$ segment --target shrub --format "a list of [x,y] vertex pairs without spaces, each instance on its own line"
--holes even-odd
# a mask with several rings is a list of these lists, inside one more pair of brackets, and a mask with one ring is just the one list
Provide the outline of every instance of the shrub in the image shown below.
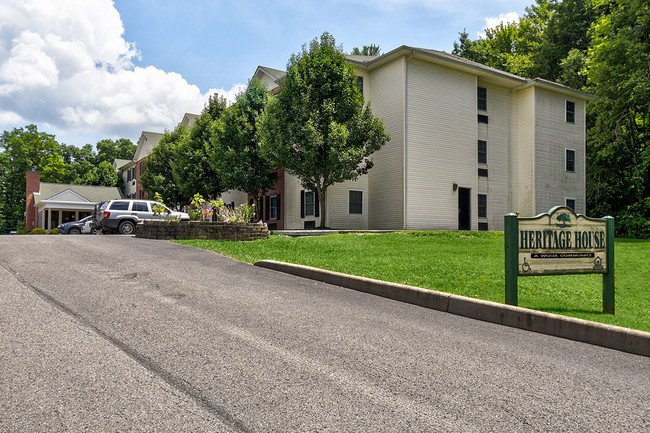
[[48,234],[54,235],[58,235],[59,233],[58,229],[56,228],[55,228],[51,230]]
[[23,221],[18,221],[16,225],[16,233],[19,234],[26,234],[30,233],[30,231],[26,229],[25,222]]
[[45,229],[41,228],[34,228],[34,229],[30,231],[32,232],[28,232],[33,235],[36,234],[47,234],[47,232]]
[[210,203],[212,207],[212,211],[213,215],[216,215],[216,220],[224,222],[251,222],[254,216],[254,212],[255,208],[254,205],[242,204],[234,208],[229,207],[225,205],[222,199],[216,201],[212,200]]

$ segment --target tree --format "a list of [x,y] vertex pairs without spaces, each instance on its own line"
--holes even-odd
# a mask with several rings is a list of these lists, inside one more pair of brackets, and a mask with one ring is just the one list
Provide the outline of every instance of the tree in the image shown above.
[[286,76],[280,84],[276,99],[271,100],[260,120],[259,128],[263,155],[275,166],[282,167],[299,178],[303,187],[317,193],[321,207],[321,218],[320,227],[324,227],[326,219],[326,192],[328,187],[336,183],[357,179],[359,175],[366,174],[373,165],[370,156],[390,139],[381,121],[373,115],[357,85],[357,78],[353,67],[346,62],[345,56],[331,35],[323,33],[319,39],[315,39],[298,54],[293,54],[289,61]]
[[358,47],[354,47],[351,53],[352,55],[373,56],[379,56],[381,51],[379,46],[377,45],[372,44],[370,45],[363,45],[363,48],[360,50]]
[[179,125],[174,131],[165,133],[158,144],[147,158],[144,172],[140,179],[141,184],[150,197],[159,194],[162,200],[170,206],[177,209],[182,205],[189,202],[189,197],[184,197],[181,193],[178,186],[174,180],[173,167],[180,144],[185,140],[189,132],[185,126]]
[[29,125],[24,128],[16,128],[10,132],[4,131],[0,138],[0,212],[5,220],[0,225],[5,230],[12,230],[16,228],[16,224],[23,218],[26,206],[26,172],[34,169],[41,172],[41,181],[59,183],[65,178],[65,164],[62,157],[61,147],[53,135],[38,131],[36,125]]
[[220,174],[224,188],[241,190],[255,197],[263,196],[277,181],[277,174],[273,171],[274,167],[265,159],[261,156],[258,136],[257,121],[268,103],[270,97],[267,89],[258,79],[254,79],[249,82],[246,91],[238,95],[235,104],[227,109],[224,114],[214,125],[212,153],[212,161],[216,171]]
[[644,0],[605,1],[603,5],[609,12],[599,17],[592,30],[593,36],[588,53],[587,71],[589,90],[600,97],[589,105],[589,114],[594,117],[593,125],[588,132],[588,206],[599,214],[608,214],[616,217],[618,234],[636,237],[650,238],[650,18],[650,9]]
[[197,193],[208,199],[215,198],[224,191],[219,174],[214,169],[211,162],[212,130],[212,123],[221,117],[226,107],[226,100],[216,94],[211,96],[202,113],[196,120],[189,133],[181,143],[175,155],[176,157],[172,165],[173,178],[178,187],[182,197],[188,201]]
[[121,138],[117,140],[105,139],[96,143],[97,153],[94,163],[98,165],[103,162],[113,163],[115,159],[126,159],[131,160],[138,146],[134,144],[129,139]]

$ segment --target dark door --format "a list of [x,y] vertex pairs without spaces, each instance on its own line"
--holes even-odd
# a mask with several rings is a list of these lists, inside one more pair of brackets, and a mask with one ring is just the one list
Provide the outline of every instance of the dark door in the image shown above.
[[471,230],[471,197],[470,195],[471,189],[467,188],[458,188],[458,230]]

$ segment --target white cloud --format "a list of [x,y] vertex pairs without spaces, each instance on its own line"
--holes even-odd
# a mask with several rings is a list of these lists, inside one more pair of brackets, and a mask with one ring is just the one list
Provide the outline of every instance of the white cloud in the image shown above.
[[519,14],[516,12],[509,12],[507,13],[502,13],[497,17],[490,17],[484,18],[485,24],[481,32],[477,32],[477,36],[483,38],[486,36],[485,30],[488,29],[494,28],[501,24],[515,23],[519,21]]
[[[155,67],[134,67],[132,62],[140,56],[134,44],[125,40],[123,24],[112,0],[3,0],[0,4],[0,121],[0,130],[10,129],[6,125],[22,126],[26,123],[36,123],[42,129],[43,124],[55,130],[60,141],[80,145],[85,143],[68,142],[69,137],[89,136],[138,138],[142,130],[161,131],[172,128],[179,122],[185,112],[200,112],[212,91],[202,94],[197,86],[189,84],[181,75],[164,71]],[[246,86],[237,84],[233,89],[217,91],[230,100]]]

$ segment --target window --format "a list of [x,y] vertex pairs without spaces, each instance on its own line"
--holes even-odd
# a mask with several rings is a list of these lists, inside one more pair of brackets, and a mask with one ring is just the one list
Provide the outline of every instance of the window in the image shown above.
[[575,151],[570,149],[566,149],[565,152],[565,167],[566,171],[571,172],[575,172]]
[[364,90],[363,86],[364,84],[364,80],[362,76],[357,76],[357,83],[356,83],[358,88],[363,95],[363,90]]
[[481,218],[487,218],[487,195],[485,194],[478,194],[478,217]]
[[480,114],[478,114],[478,121],[479,123],[483,123],[488,124],[488,116]]
[[575,103],[571,101],[566,101],[566,122],[569,123],[575,123]]
[[137,212],[147,212],[149,211],[148,206],[146,202],[134,202],[132,206],[132,211]]
[[477,90],[477,105],[479,110],[483,110],[486,111],[487,109],[487,89],[483,87],[478,87]]
[[488,223],[486,222],[479,222],[478,225],[478,230],[481,231],[488,231]]
[[111,204],[110,210],[129,210],[129,208],[130,202],[126,201],[116,201]]
[[478,140],[478,163],[488,164],[487,163],[487,141],[483,140]]
[[575,199],[571,199],[567,198],[566,200],[565,198],[565,205],[570,208],[575,212]]
[[355,214],[360,215],[364,212],[362,210],[363,208],[363,191],[357,191],[349,190],[349,214]]
[[127,182],[131,181],[132,179],[132,172],[130,168],[127,171]]
[[143,160],[140,164],[140,175],[141,177],[144,173],[145,167],[145,163]]
[[270,219],[278,219],[278,196],[272,196],[270,199]]
[[314,216],[314,208],[315,202],[314,195],[315,195],[313,191],[305,191],[304,196],[304,215],[307,216]]
[[488,177],[488,169],[483,168],[479,168],[478,171],[478,176],[481,177]]

